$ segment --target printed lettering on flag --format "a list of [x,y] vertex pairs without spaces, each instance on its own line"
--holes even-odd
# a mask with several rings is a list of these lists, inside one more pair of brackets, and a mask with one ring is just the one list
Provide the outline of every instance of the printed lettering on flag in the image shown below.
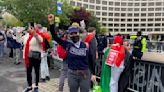
[[116,60],[118,56],[119,52],[116,50],[111,49],[108,55],[106,60],[106,64],[110,66],[114,66]]

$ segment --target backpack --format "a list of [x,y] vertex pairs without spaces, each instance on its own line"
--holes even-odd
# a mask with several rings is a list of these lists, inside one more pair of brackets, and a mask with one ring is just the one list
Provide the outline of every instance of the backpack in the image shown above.
[[141,42],[143,38],[142,36],[141,39],[136,39],[138,38],[135,39],[133,45],[134,49],[139,50],[141,51],[142,47],[142,42]]

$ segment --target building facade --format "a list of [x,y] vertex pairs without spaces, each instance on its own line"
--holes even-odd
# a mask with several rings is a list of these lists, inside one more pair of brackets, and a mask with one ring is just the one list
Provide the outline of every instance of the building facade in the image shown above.
[[70,0],[70,4],[74,6],[78,6],[83,7],[92,12],[99,20],[99,21],[103,26],[104,27],[108,29],[108,30],[111,34],[115,34],[119,33],[127,35],[129,34],[133,35],[136,34],[137,31],[142,31],[144,35],[150,35],[150,37],[160,35],[158,36],[162,37],[164,33],[164,0]]

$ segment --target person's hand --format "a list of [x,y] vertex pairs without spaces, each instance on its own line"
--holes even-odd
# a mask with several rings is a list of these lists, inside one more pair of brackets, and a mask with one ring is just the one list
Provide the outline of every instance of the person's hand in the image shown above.
[[52,23],[53,25],[54,21],[55,18],[53,14],[49,14],[48,16],[48,20],[51,25]]
[[93,82],[96,81],[96,75],[92,75],[91,78],[91,79]]
[[36,30],[32,27],[30,27],[29,30],[29,32],[31,32],[33,36],[36,36]]

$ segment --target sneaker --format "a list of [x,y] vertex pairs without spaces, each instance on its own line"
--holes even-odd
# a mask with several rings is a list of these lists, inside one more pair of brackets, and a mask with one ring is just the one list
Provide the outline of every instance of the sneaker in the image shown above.
[[32,89],[33,88],[27,88],[22,92],[30,92]]
[[35,87],[33,91],[34,92],[39,92],[39,91],[38,87]]
[[50,81],[50,77],[48,76],[46,76],[46,80],[49,81]]

